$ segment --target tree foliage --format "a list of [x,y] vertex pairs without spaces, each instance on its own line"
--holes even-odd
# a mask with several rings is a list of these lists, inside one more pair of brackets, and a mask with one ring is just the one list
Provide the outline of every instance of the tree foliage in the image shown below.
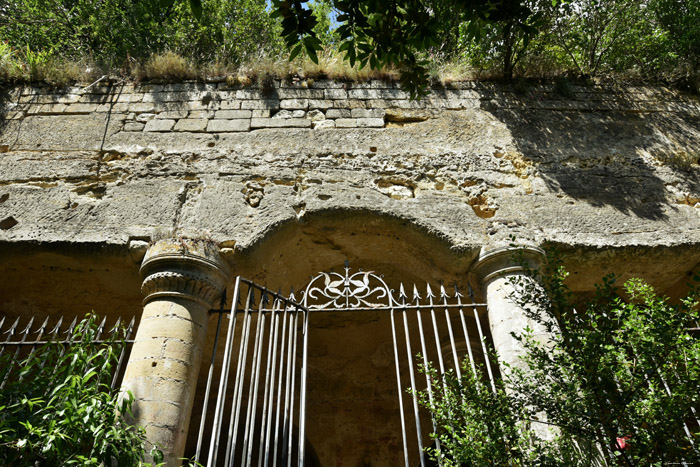
[[[144,458],[144,431],[126,423],[121,414],[129,414],[132,400],[131,394],[121,395],[110,387],[114,366],[123,343],[115,339],[106,343],[96,343],[98,328],[94,316],[89,316],[77,325],[70,344],[50,342],[19,361],[13,361],[14,355],[4,354],[0,363],[0,381],[5,382],[0,394],[0,464],[18,466],[52,465],[97,466],[102,465],[128,467],[140,465]],[[155,450],[151,453],[156,461],[162,458],[162,454]]]
[[[543,69],[542,63],[555,70],[571,70],[584,77],[613,72],[635,72],[640,75],[697,81],[700,34],[700,3],[696,0],[523,0],[474,0],[425,2],[420,0],[377,0],[370,2],[355,0],[334,0],[332,4],[337,13],[338,49],[351,64],[374,69],[389,66],[399,67],[403,86],[416,94],[423,92],[427,84],[428,70],[427,58],[436,55],[459,58],[475,65],[488,67],[499,66],[503,77],[511,79],[517,67]],[[308,0],[273,0],[274,15],[282,18],[282,34],[293,58],[304,51],[314,62],[324,43],[319,37],[316,18],[305,4]]]
[[342,56],[351,67],[392,68],[400,70],[402,86],[415,96],[426,91],[435,64],[450,63],[503,78],[568,76],[587,78],[614,76],[668,81],[700,90],[700,1],[694,0],[270,0],[8,0],[0,3],[0,37],[12,53],[0,57],[0,78],[19,65],[32,80],[41,75],[28,68],[54,59],[69,60],[123,73],[148,60],[153,54],[176,53],[197,65],[237,66],[279,57],[286,44],[291,59],[304,55],[317,62],[320,54]]
[[[436,435],[442,442],[442,449],[432,454],[448,461],[446,465],[478,465],[492,453],[508,453],[506,459],[496,465],[589,465],[592,460],[626,466],[679,464],[696,465],[700,464],[700,454],[692,444],[700,433],[695,409],[700,404],[700,342],[691,333],[700,315],[698,290],[694,289],[678,304],[671,304],[641,280],[631,279],[618,288],[614,276],[607,276],[598,287],[594,298],[576,310],[572,294],[564,282],[567,273],[555,262],[550,261],[541,273],[529,270],[530,278],[516,282],[519,294],[512,298],[525,310],[529,317],[547,330],[552,339],[544,342],[529,329],[513,336],[524,346],[523,365],[506,371],[502,385],[509,389],[490,392],[481,375],[472,375],[465,366],[464,379],[458,382],[452,374],[446,379],[448,391],[443,391],[439,377],[434,390],[435,402],[427,405],[438,415],[440,429]],[[553,428],[554,441],[545,441],[528,420],[544,420]]]
[[194,2],[122,0],[8,0],[7,4],[0,8],[0,37],[11,45],[23,56],[27,50],[64,58],[85,59],[109,68],[127,67],[137,62],[146,60],[150,55],[167,51],[178,53],[194,61],[218,61],[236,63],[257,58],[280,51],[281,44],[275,22],[267,13],[265,0],[209,0],[203,3]]
[[[427,60],[419,53],[435,48],[439,49],[445,29],[444,22],[446,11],[470,24],[465,31],[471,37],[478,39],[485,25],[502,23],[506,31],[503,35],[509,39],[518,31],[529,33],[534,31],[532,21],[533,11],[526,3],[516,0],[464,0],[447,7],[444,2],[438,2],[436,10],[420,0],[377,0],[370,2],[358,0],[337,0],[332,3],[338,13],[337,18],[339,25],[336,30],[340,43],[338,49],[351,65],[368,66],[373,69],[391,66],[401,69],[401,84],[414,95],[423,93],[428,83]],[[273,16],[282,17],[282,34],[293,58],[303,51],[314,61],[318,61],[317,55],[323,45],[315,31],[317,21],[311,10],[305,6],[308,0],[272,0]],[[507,53],[511,53],[510,42],[506,45]],[[451,23],[458,24],[452,18]],[[439,16],[436,11],[443,12]]]

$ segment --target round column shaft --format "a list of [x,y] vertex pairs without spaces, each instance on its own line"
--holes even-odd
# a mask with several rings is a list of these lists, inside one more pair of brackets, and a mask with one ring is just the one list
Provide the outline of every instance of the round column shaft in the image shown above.
[[473,269],[481,285],[488,307],[488,318],[494,346],[501,362],[507,363],[515,367],[522,365],[519,357],[523,354],[524,350],[520,344],[513,338],[512,333],[521,334],[528,327],[532,328],[535,335],[542,339],[546,339],[546,333],[540,324],[528,318],[524,310],[511,299],[518,292],[512,282],[525,277],[522,265],[518,263],[514,256],[519,249],[522,253],[522,258],[532,268],[537,268],[544,257],[544,251],[535,247],[509,248],[496,249],[482,252],[476,265]]
[[[531,247],[503,248],[482,252],[474,269],[483,290],[488,308],[488,317],[494,347],[499,359],[499,364],[506,363],[513,367],[524,367],[521,358],[525,351],[521,344],[511,334],[522,334],[528,326],[532,330],[534,337],[541,342],[548,342],[549,335],[541,324],[529,318],[526,313],[513,299],[518,292],[512,282],[526,278],[524,269],[514,256],[517,251],[522,252],[520,257],[532,269],[538,268],[545,254],[542,249]],[[539,412],[531,425],[537,437],[546,440],[552,440],[556,435],[556,430],[546,423],[546,415]],[[500,365],[502,375],[506,367]]]
[[228,267],[219,254],[218,248],[209,242],[185,239],[160,241],[149,248],[141,267],[144,309],[126,370],[122,386],[133,393],[133,422],[145,428],[148,441],[163,451],[167,467],[180,466],[183,454],[207,328],[209,310],[218,304],[230,276]]

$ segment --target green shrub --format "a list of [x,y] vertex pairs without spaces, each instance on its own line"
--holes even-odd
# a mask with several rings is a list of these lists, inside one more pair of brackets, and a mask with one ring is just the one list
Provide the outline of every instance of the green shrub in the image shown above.
[[[95,317],[90,315],[77,325],[70,344],[51,342],[38,348],[36,352],[12,364],[12,355],[4,354],[0,363],[0,381],[4,381],[4,386],[0,392],[0,465],[27,466],[45,465],[60,466],[107,466],[130,467],[140,465],[144,458],[144,430],[127,424],[121,414],[129,414],[133,398],[130,393],[122,394],[110,387],[114,367],[124,343],[117,338],[103,344],[96,342],[98,328]],[[162,459],[162,453],[152,451],[155,461]]]

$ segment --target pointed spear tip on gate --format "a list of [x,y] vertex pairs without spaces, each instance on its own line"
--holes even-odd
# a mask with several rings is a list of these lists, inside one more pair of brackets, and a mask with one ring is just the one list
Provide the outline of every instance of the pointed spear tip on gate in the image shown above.
[[421,297],[418,291],[416,284],[414,282],[413,289],[413,299],[415,300],[419,300]]
[[57,334],[63,321],[64,317],[60,315],[59,319],[54,327],[49,333],[54,335]]
[[426,283],[426,297],[429,298],[435,298],[435,296],[429,283]]
[[21,333],[19,334],[26,333],[28,334],[32,325],[34,320],[34,316],[32,316],[28,323],[23,331],[19,332]]
[[108,332],[110,334],[114,334],[119,328],[119,326],[121,322],[121,317],[118,317],[118,318],[112,327]]
[[[39,332],[43,333],[45,329],[47,326],[49,319],[49,317],[47,316],[37,332]],[[1,326],[1,322],[0,324]]]
[[399,294],[399,298],[404,299],[408,298],[407,297],[407,295],[406,295],[403,283],[400,283]]
[[474,300],[474,292],[472,288],[470,283],[468,281],[467,283],[468,287],[468,291],[469,297],[470,297],[473,302]]
[[463,296],[459,290],[458,286],[455,282],[454,287],[455,291],[454,292],[454,297],[459,298],[463,297]]
[[16,327],[18,326],[20,318],[18,317],[17,317],[8,330],[7,333],[13,333]]

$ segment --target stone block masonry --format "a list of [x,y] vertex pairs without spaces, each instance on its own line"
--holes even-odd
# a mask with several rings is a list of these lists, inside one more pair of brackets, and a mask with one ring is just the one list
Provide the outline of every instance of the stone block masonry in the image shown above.
[[[274,286],[302,285],[310,274],[342,266],[345,257],[367,266],[386,265],[390,275],[480,285],[491,312],[492,335],[502,357],[515,359],[519,349],[509,345],[510,332],[527,324],[511,305],[502,273],[517,274],[498,248],[513,243],[561,246],[575,291],[586,293],[606,272],[648,278],[656,289],[673,297],[700,267],[700,108],[698,97],[659,87],[572,86],[571,95],[561,96],[553,85],[537,83],[524,91],[503,84],[471,82],[436,88],[423,100],[410,100],[394,83],[378,81],[360,83],[311,80],[301,83],[275,82],[267,88],[235,88],[222,83],[124,84],[62,89],[19,87],[4,89],[0,103],[0,296],[0,310],[12,314],[78,313],[92,309],[106,314],[139,313],[142,289],[146,301],[123,384],[135,394],[134,413],[152,441],[165,448],[169,465],[176,465],[186,442],[194,388],[204,394],[201,355],[214,342],[204,340],[209,314],[224,286],[231,285],[227,264],[239,275]],[[311,418],[330,453],[339,446],[326,430],[337,406],[323,404],[331,415]],[[364,360],[383,373],[393,365],[389,349],[381,347]],[[383,438],[365,428],[384,425],[382,421],[361,425],[371,442]],[[367,410],[385,411],[385,400]],[[157,240],[177,236],[173,244]],[[354,339],[339,347],[352,349]]]
[[[225,83],[193,83],[104,86],[99,84],[85,91],[77,86],[58,93],[49,89],[29,88],[14,90],[16,97],[3,105],[4,119],[11,120],[36,115],[68,115],[102,113],[121,115],[119,130],[127,133],[144,132],[238,133],[273,128],[310,128],[318,130],[360,128],[381,128],[397,120],[395,109],[443,109],[448,110],[477,109],[490,105],[501,109],[526,105],[539,109],[593,111],[629,110],[654,112],[687,110],[688,102],[670,102],[647,90],[634,89],[627,93],[624,100],[604,100],[588,89],[573,89],[578,98],[564,100],[551,85],[538,88],[537,99],[533,100],[506,87],[479,83],[457,83],[451,88],[435,89],[427,98],[413,101],[394,83],[375,80],[358,83],[321,80],[313,82],[291,83],[277,80],[270,89],[230,87]],[[274,119],[286,111],[294,116],[281,121]]]

